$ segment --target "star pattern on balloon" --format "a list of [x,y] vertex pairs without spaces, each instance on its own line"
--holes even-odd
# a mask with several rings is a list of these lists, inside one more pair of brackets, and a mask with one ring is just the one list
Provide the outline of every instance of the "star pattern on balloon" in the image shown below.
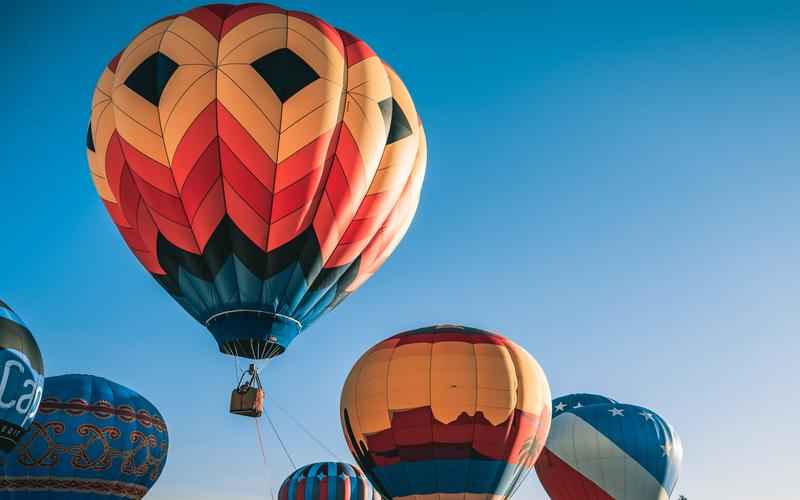
[[[674,489],[680,470],[683,453],[680,438],[662,417],[650,409],[616,401],[601,395],[581,393],[562,396],[553,401],[554,415],[551,422],[552,427],[543,452],[536,464],[537,474],[551,500],[585,500],[589,498],[668,498]],[[560,405],[578,406],[578,400],[581,407],[559,412]],[[604,452],[597,456],[598,448]]]

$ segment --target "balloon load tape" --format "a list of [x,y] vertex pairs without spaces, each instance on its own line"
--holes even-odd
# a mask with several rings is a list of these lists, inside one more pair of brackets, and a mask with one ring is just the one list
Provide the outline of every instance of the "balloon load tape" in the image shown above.
[[[258,371],[252,363],[249,369],[243,373],[237,386],[231,393],[230,406],[230,413],[237,415],[245,416],[255,418],[262,417],[264,410],[264,399],[265,395]],[[249,380],[245,380],[249,374]]]
[[300,332],[302,328],[301,323],[294,318],[273,312],[247,309],[238,309],[218,313],[207,320],[205,324],[217,341],[221,352],[230,355],[252,359],[269,359],[280,355]]

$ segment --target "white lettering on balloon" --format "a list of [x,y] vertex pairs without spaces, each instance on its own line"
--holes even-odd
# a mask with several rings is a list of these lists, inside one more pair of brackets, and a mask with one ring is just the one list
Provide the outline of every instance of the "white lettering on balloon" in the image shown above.
[[[33,399],[33,409],[26,417],[21,426],[24,427],[28,420],[33,420],[36,415],[38,411],[41,400],[42,400],[43,390],[42,386],[38,384],[34,384],[35,388],[35,391]],[[30,404],[26,407],[24,411],[20,409],[19,403],[16,410],[21,413],[25,413],[30,408]],[[33,384],[33,381],[29,380],[25,383],[30,382]],[[19,399],[22,401],[23,397]]]
[[19,361],[13,360],[8,360],[5,364],[1,381],[0,382],[0,408],[8,409],[15,405],[17,401],[12,399],[13,400],[7,402],[3,400],[11,373],[11,368],[15,367],[24,374],[24,366]]
[[41,385],[32,379],[26,379],[21,387],[29,391],[19,396],[18,399],[12,399],[6,400],[6,394],[12,375],[13,368],[17,370],[25,376],[25,365],[14,359],[4,362],[2,378],[0,380],[0,408],[5,409],[14,408],[19,414],[27,414],[22,424],[23,427],[28,421],[33,419],[38,411],[39,405],[42,399],[43,390]]

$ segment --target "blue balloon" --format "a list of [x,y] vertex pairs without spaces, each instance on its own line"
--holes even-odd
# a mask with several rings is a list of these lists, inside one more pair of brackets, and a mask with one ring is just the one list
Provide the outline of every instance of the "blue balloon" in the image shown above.
[[37,412],[42,396],[44,376],[43,360],[37,344],[31,333],[20,317],[6,304],[0,300],[0,452],[6,453],[13,449],[31,425]]
[[0,481],[0,497],[9,500],[128,500],[142,498],[156,482],[166,463],[168,447],[168,434],[166,425],[158,410],[146,399],[132,390],[103,378],[89,375],[64,375],[46,378],[44,397],[30,432],[21,440],[17,448],[3,459]]

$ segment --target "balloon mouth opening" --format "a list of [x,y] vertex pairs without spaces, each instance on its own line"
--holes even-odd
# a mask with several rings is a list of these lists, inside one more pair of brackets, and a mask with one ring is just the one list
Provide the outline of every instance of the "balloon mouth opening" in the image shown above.
[[248,339],[239,339],[230,341],[220,344],[220,351],[225,354],[252,359],[270,359],[278,356],[284,353],[286,348],[278,343],[270,341],[255,341]]
[[237,310],[223,312],[215,315],[206,320],[206,325],[217,341],[221,353],[251,359],[268,359],[276,357],[284,353],[293,339],[299,334],[302,327],[301,323],[291,317],[272,312],[256,310]]

